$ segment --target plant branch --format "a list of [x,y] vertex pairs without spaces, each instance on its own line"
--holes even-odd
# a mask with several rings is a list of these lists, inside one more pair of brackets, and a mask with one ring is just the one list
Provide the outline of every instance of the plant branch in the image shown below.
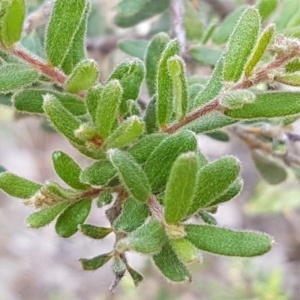
[[43,61],[32,54],[20,46],[14,48],[9,52],[16,56],[29,63],[32,67],[41,72],[45,75],[51,78],[52,80],[61,85],[64,85],[67,79],[66,75],[60,71],[44,61]]
[[186,35],[184,27],[184,15],[185,9],[184,5],[183,0],[171,0],[171,6],[170,6],[173,24],[173,29],[175,37],[177,37],[181,45],[181,50],[182,54],[185,53],[186,49]]
[[204,106],[187,115],[185,118],[178,122],[168,127],[162,129],[163,132],[169,133],[171,134],[175,132],[182,127],[188,124],[202,116],[203,116],[213,111],[222,111],[223,109],[222,105],[220,104],[219,99],[215,99]]

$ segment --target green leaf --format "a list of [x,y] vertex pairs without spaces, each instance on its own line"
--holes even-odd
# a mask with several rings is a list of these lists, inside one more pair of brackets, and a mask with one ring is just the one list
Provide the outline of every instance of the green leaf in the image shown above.
[[219,112],[216,111],[205,115],[186,125],[184,128],[188,129],[196,133],[201,133],[215,131],[216,129],[220,129],[226,127],[235,123],[239,121],[236,120],[228,117]]
[[72,44],[69,48],[67,53],[61,65],[61,67],[65,74],[69,75],[70,74],[71,74],[76,65],[80,62],[86,58],[86,51],[85,40],[87,29],[87,20],[89,16],[90,10],[90,6],[91,6],[89,1],[86,1],[86,5],[84,13],[82,17],[76,33],[75,34],[72,40]]
[[12,100],[15,107],[18,111],[32,113],[40,113],[38,114],[44,113],[43,106],[43,100],[44,102],[43,96],[47,94],[51,94],[55,96],[61,103],[66,109],[74,115],[82,115],[86,113],[85,105],[81,98],[75,95],[67,93],[60,93],[56,91],[52,90],[42,89],[28,89],[24,90],[17,91],[13,96]]
[[205,30],[204,34],[203,32],[202,41],[201,40],[202,44],[203,45],[208,44],[206,43],[210,40],[214,33],[217,27],[217,23],[216,19],[212,19],[211,21]]
[[170,41],[167,45],[165,49],[162,53],[160,60],[157,67],[158,68],[157,75],[157,110],[158,124],[162,127],[168,123],[172,115],[173,109],[173,88],[172,79],[168,71],[168,61],[171,57],[179,54],[180,50],[180,45],[179,40],[175,39]]
[[49,94],[45,94],[47,95],[43,96],[44,100],[43,108],[49,120],[57,130],[67,138],[71,142],[76,144],[83,145],[84,143],[80,138],[76,137],[75,132],[80,126],[81,122],[65,108],[62,104],[55,96]]
[[47,225],[54,220],[57,216],[59,214],[66,208],[67,204],[68,203],[61,203],[54,206],[45,208],[39,211],[33,213],[26,219],[26,223],[28,227],[35,228],[40,228]]
[[176,253],[179,257],[184,263],[201,263],[202,261],[202,256],[198,249],[189,241],[187,239],[181,238],[179,239],[173,239],[172,238],[171,243]]
[[279,75],[275,76],[274,80],[278,82],[292,86],[296,86],[296,87],[300,86],[300,72],[294,72],[296,73],[291,73]]
[[80,176],[80,180],[81,182],[97,186],[101,186],[106,184],[116,175],[116,171],[111,162],[105,159],[102,159],[92,164],[82,171],[82,172]]
[[28,199],[32,197],[36,192],[38,192],[42,185],[37,183],[18,176],[12,173],[8,172],[2,172],[4,173],[0,173],[0,189],[1,189],[6,193],[13,197],[15,197],[23,199]]
[[10,47],[14,44],[20,40],[22,34],[23,24],[25,17],[26,11],[25,0],[1,0],[0,15],[0,36],[1,44],[5,47]]
[[146,132],[149,134],[153,133],[158,131],[159,129],[157,118],[157,111],[156,100],[156,96],[154,96],[150,101],[146,109],[146,111],[144,116],[144,120],[146,128]]
[[210,206],[215,206],[228,201],[239,195],[243,188],[243,180],[239,178],[240,179],[235,180],[223,194],[218,197],[210,203]]
[[103,254],[90,259],[81,259],[79,260],[82,266],[83,270],[95,270],[101,267],[111,259],[113,255],[111,254],[113,253],[105,253],[107,254]]
[[158,133],[154,134],[149,134],[144,137],[143,137],[136,142],[133,146],[128,149],[128,151],[135,159],[138,163],[142,163],[146,162],[146,161],[150,155],[154,150],[167,136],[167,134],[161,133]]
[[195,84],[190,84],[188,88],[188,106],[187,110],[188,112],[192,112],[194,109],[195,104],[196,100],[197,97],[199,93],[203,90],[204,86],[198,83],[193,83]]
[[212,225],[217,225],[217,222],[215,218],[210,214],[205,211],[199,211],[199,215],[205,223]]
[[276,9],[278,5],[278,0],[260,0],[258,4],[257,3],[257,8],[259,12],[262,19],[262,21],[266,20]]
[[170,40],[169,36],[165,33],[160,33],[156,35],[155,35],[152,40],[149,46],[147,51],[145,60],[146,68],[146,82],[149,94],[152,96],[156,93],[156,89],[157,67],[162,54],[166,46]]
[[281,117],[298,114],[300,111],[300,102],[299,93],[295,92],[268,92],[256,94],[256,98],[255,102],[251,103],[244,104],[242,108],[230,110],[226,110],[224,114],[232,118],[239,119],[249,119],[272,118]]
[[125,186],[133,197],[139,201],[146,202],[150,194],[150,187],[148,179],[145,173],[142,168],[138,164],[133,157],[128,154],[127,153],[117,149],[112,149],[108,151],[108,156],[110,160],[118,172],[120,178]]
[[118,45],[121,50],[127,54],[132,55],[130,56],[136,57],[142,60],[145,58],[148,46],[149,46],[149,42],[145,40],[137,40],[125,39],[118,42]]
[[97,207],[102,208],[102,207],[111,203],[113,199],[113,197],[111,193],[112,192],[106,191],[104,191],[98,198],[97,203]]
[[118,79],[123,89],[123,94],[122,101],[123,103],[128,100],[136,100],[138,97],[141,85],[145,75],[145,69],[144,65],[142,61],[138,59],[131,59],[125,61],[118,65],[111,75],[109,80]]
[[198,167],[198,162],[195,153],[191,152],[184,154],[180,155],[175,161],[172,167],[168,180],[166,188],[164,200],[165,208],[165,213],[164,213],[167,223],[176,223],[181,221],[186,215],[186,213],[192,201],[193,196],[197,177]]
[[225,54],[224,71],[224,81],[233,81],[235,82],[239,80],[242,74],[248,59],[256,43],[260,29],[260,17],[257,9],[253,8],[248,8],[242,15],[238,23],[230,37],[228,43],[228,48]]
[[81,169],[79,165],[68,155],[65,153],[61,151],[54,151],[52,155],[52,157],[54,168],[56,172],[62,180],[70,186],[75,189],[82,190],[86,190],[89,186],[86,185],[82,183],[81,182],[79,178],[80,177]]
[[292,72],[300,71],[300,60],[298,58],[291,60],[285,67],[285,71],[288,73],[294,73]]
[[245,74],[248,78],[250,75],[254,68],[261,59],[263,56],[275,33],[275,27],[272,23],[264,30],[259,39],[256,45],[255,49],[252,53],[250,58],[247,63],[245,69]]
[[4,166],[0,165],[0,174],[7,171],[7,170]]
[[[107,104],[103,101],[102,97],[103,87],[102,85],[97,85],[92,88],[88,90],[86,98],[86,105],[89,113],[91,117],[94,124],[98,123],[97,122],[97,110],[99,102],[100,101],[102,100],[102,105]],[[112,89],[107,87],[109,86],[106,86],[106,89]],[[109,100],[108,101],[111,99],[110,97],[105,100]],[[115,110],[117,111],[118,110],[118,106]],[[109,84],[112,85],[112,83]]]
[[252,158],[254,162],[256,167],[263,179],[267,182],[272,185],[275,185],[280,183],[287,179],[287,172],[285,168],[273,159],[269,157],[262,155],[256,151],[252,151]]
[[149,214],[149,210],[146,204],[142,204],[138,201],[133,198],[127,198],[123,206],[122,213],[116,220],[113,226],[115,230],[130,232],[137,229],[139,227],[144,224],[145,221]]
[[24,87],[29,86],[39,79],[39,73],[29,65],[15,64],[7,64],[0,67],[0,92],[5,93],[7,93]]
[[194,107],[198,107],[202,106],[206,104],[212,100],[217,96],[218,96],[221,91],[223,87],[223,76],[224,62],[224,58],[222,57],[217,63],[215,67],[214,71],[210,79],[204,88],[198,95],[196,98]]
[[134,1],[128,0],[122,0],[117,7],[117,13],[115,17],[115,22],[117,26],[122,27],[131,27],[145,20],[150,18],[155,15],[161,13],[168,8],[170,4],[170,0],[151,0],[153,1],[141,0]]
[[176,120],[180,120],[185,117],[187,111],[188,95],[186,75],[185,66],[184,60],[177,56],[171,57],[168,61],[168,69],[173,85],[173,90],[174,100],[173,98],[175,108]]
[[275,20],[276,27],[278,30],[282,30],[285,29],[292,18],[299,10],[300,4],[298,0],[285,0],[284,5],[281,5],[280,13],[277,16]]
[[190,274],[182,262],[178,257],[174,249],[169,241],[167,241],[164,245],[160,253],[157,254],[153,256],[153,259],[155,264],[164,276],[171,280],[175,282],[188,281],[186,280],[191,281],[192,279]]
[[0,105],[3,105],[8,107],[12,106],[12,95],[10,94],[0,94]]
[[168,137],[161,143],[155,149],[151,154],[146,162],[145,167],[145,171],[149,179],[152,188],[154,192],[161,190],[165,185],[169,176],[172,166],[176,159],[179,155],[191,151],[195,151],[197,147],[197,143],[195,135],[191,131],[183,130],[177,133],[172,135]]
[[78,230],[78,225],[83,224],[90,212],[91,206],[92,201],[89,199],[83,199],[67,207],[58,218],[56,224],[55,228],[58,235],[62,237],[67,238],[75,234]]
[[215,131],[207,133],[206,134],[206,135],[215,140],[223,142],[228,142],[230,139],[229,135],[226,132],[222,131]]
[[222,56],[222,52],[219,50],[218,50],[203,46],[193,46],[190,48],[190,52],[193,58],[194,59],[198,62],[204,65],[208,65],[215,66],[221,57]]
[[121,252],[124,252],[128,250],[133,250],[141,253],[148,254],[152,254],[160,252],[165,242],[166,238],[166,234],[162,225],[158,220],[152,220],[140,227],[136,230],[132,232],[125,238],[121,240],[117,243],[116,249]]
[[191,206],[190,206],[188,211],[188,215],[191,215],[195,213],[201,208],[209,207],[214,200],[218,197],[222,195],[237,178],[239,174],[240,170],[240,163],[236,158],[229,156],[223,157],[204,166],[199,172],[196,184],[196,188]]
[[184,3],[184,27],[186,34],[187,39],[191,41],[197,40],[201,40],[201,38],[203,34],[203,25],[198,11],[197,10],[189,0],[185,0]]
[[83,18],[85,18],[87,7],[89,0],[70,0],[67,2],[64,0],[56,0],[54,5],[49,23],[46,34],[46,42],[45,47],[47,55],[49,62],[54,66],[60,66],[64,61],[67,56],[68,52],[77,33],[81,26]]
[[137,139],[144,131],[144,124],[138,117],[134,116],[132,116],[124,121],[107,139],[104,145],[108,148],[121,148],[129,144]]
[[[88,94],[87,98],[90,103],[95,102],[93,103],[99,102],[97,104],[95,120],[95,125],[101,137],[105,139],[109,136],[113,128],[113,126],[117,118],[119,106],[121,102],[122,96],[122,89],[120,83],[116,80],[112,80],[107,83],[104,87],[91,89]],[[89,112],[91,108],[89,105]]]
[[102,239],[112,232],[113,230],[112,228],[100,227],[88,224],[81,224],[83,225],[79,225],[79,228],[80,232],[89,237],[93,239]]
[[217,254],[231,256],[250,257],[264,254],[270,250],[274,242],[272,238],[267,234],[251,231],[239,231],[207,225],[186,225],[185,228],[186,234],[186,238],[192,242],[196,247],[202,250]]
[[93,60],[83,60],[75,67],[72,73],[65,84],[65,90],[72,93],[77,93],[82,90],[87,90],[91,88],[96,82],[97,81],[99,76],[99,72],[97,63]]
[[212,37],[213,42],[217,44],[222,44],[226,42],[232,33],[239,19],[245,10],[246,10],[247,6],[239,6],[239,7],[226,17],[223,21],[215,31]]
[[136,287],[143,281],[143,277],[140,273],[133,269],[127,264],[127,266],[126,264],[127,270],[130,274],[133,280],[134,284]]
[[221,100],[221,105],[226,108],[231,109],[233,109],[242,108],[244,104],[254,102],[256,97],[254,93],[249,90],[234,90],[225,94]]

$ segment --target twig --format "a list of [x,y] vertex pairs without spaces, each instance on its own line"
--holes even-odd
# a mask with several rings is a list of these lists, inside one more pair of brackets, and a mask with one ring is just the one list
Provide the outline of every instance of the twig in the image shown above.
[[171,0],[171,6],[170,6],[173,24],[173,29],[175,37],[177,37],[181,45],[181,50],[182,54],[186,52],[186,35],[184,27],[184,14],[185,8],[182,0]]
[[34,68],[41,72],[52,79],[52,80],[61,85],[63,85],[66,81],[66,75],[64,74],[56,68],[55,68],[39,58],[38,58],[20,46],[16,47],[11,50],[11,53],[18,57],[27,62]]
[[192,122],[200,117],[205,115],[213,111],[222,111],[223,109],[222,105],[219,103],[219,99],[215,99],[204,106],[198,109],[185,117],[185,118],[178,122],[168,127],[162,129],[162,131],[168,133],[172,134],[185,125]]

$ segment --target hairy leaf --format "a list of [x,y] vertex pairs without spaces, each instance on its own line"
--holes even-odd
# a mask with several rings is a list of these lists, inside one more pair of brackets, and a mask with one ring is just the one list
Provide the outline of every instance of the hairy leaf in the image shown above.
[[172,281],[176,282],[187,281],[191,281],[191,276],[181,260],[179,258],[174,249],[169,241],[166,241],[160,253],[157,254],[153,256],[153,258],[155,265],[156,265],[163,275]]
[[67,93],[60,93],[56,91],[52,90],[42,89],[27,89],[18,91],[14,94],[12,100],[16,109],[19,111],[31,113],[37,113],[41,114],[44,113],[43,106],[44,101],[43,96],[47,94],[51,94],[55,96],[61,103],[64,107],[74,115],[82,115],[86,113],[86,109],[84,103],[80,97]]
[[32,197],[36,192],[38,192],[42,185],[38,183],[34,182],[18,176],[12,173],[8,172],[2,172],[4,173],[0,173],[0,189],[1,189],[6,193],[13,197],[17,197],[23,199],[28,199]]
[[174,110],[176,115],[176,120],[180,120],[185,117],[187,110],[188,95],[186,75],[185,72],[185,63],[180,57],[176,55],[177,56],[171,57],[168,61],[168,68],[169,74],[171,78],[173,86],[173,92],[174,98],[173,100],[175,108]]
[[137,229],[139,227],[144,223],[149,214],[149,210],[146,204],[142,204],[138,201],[133,198],[127,198],[123,206],[122,213],[115,221],[113,226],[115,230],[119,230],[123,231],[130,232]]
[[157,93],[156,92],[156,87],[157,69],[159,61],[164,50],[166,46],[170,40],[169,36],[165,33],[160,33],[156,35],[155,35],[152,40],[147,50],[145,62],[146,66],[146,82],[149,94],[152,96]]
[[243,13],[228,42],[228,48],[225,54],[224,69],[224,81],[233,81],[235,82],[239,80],[242,74],[245,67],[247,61],[255,45],[257,40],[260,28],[260,17],[258,11],[254,8],[249,8]]
[[78,230],[78,225],[83,224],[90,212],[91,206],[92,201],[89,199],[83,199],[67,207],[58,218],[56,224],[55,228],[58,235],[62,237],[67,238],[75,234]]
[[82,20],[85,16],[86,11],[88,3],[88,0],[70,0],[67,2],[64,0],[56,0],[53,9],[47,30],[46,35],[46,42],[45,46],[48,60],[54,66],[60,66],[63,62],[67,55],[76,34],[80,28]]
[[180,45],[178,40],[174,39],[168,43],[165,49],[162,53],[160,60],[157,67],[158,68],[157,75],[157,108],[158,124],[162,127],[168,123],[172,115],[173,109],[173,92],[172,79],[168,71],[168,61],[171,57],[179,54],[180,50]]
[[194,244],[198,248],[202,250],[222,255],[232,256],[249,257],[261,255],[269,251],[274,243],[272,238],[267,234],[251,231],[238,231],[225,228],[217,227],[210,225],[186,225],[185,228],[186,234],[186,238]]
[[96,82],[98,78],[99,74],[98,66],[96,62],[93,60],[83,60],[75,67],[72,73],[65,84],[65,90],[72,93],[77,93],[82,90],[87,90],[91,88]]
[[149,42],[145,40],[136,40],[127,39],[119,41],[118,45],[121,50],[126,53],[134,57],[136,57],[143,60],[145,58],[148,46],[149,46]]
[[179,257],[184,263],[201,263],[202,261],[202,256],[200,252],[191,242],[184,238],[179,238],[181,239],[173,239],[172,238],[171,243],[176,253]]
[[154,191],[159,191],[164,187],[166,183],[173,164],[176,159],[180,154],[185,153],[191,151],[195,151],[197,147],[197,143],[195,135],[190,131],[186,130],[182,130],[175,134],[168,137],[161,143],[155,149],[151,154],[146,162],[145,171],[148,177],[153,190]]
[[81,169],[79,165],[68,155],[65,153],[61,151],[55,151],[52,155],[53,165],[56,172],[63,181],[75,189],[84,190],[88,188],[88,186],[82,183],[81,182],[79,178],[80,177]]
[[100,227],[88,224],[80,224],[79,227],[80,232],[89,237],[93,239],[102,239],[112,232],[112,228]]
[[13,64],[7,64],[0,67],[0,92],[5,93],[28,86],[29,86],[39,79],[39,73],[29,65]]
[[256,94],[256,98],[255,102],[246,104],[242,108],[224,111],[226,115],[232,118],[239,119],[250,119],[271,118],[280,117],[298,114],[300,111],[300,102],[299,93],[295,92],[268,92]]
[[26,223],[28,227],[35,228],[39,228],[47,225],[51,222],[66,208],[68,204],[66,203],[61,203],[54,206],[45,208],[39,211],[33,213],[26,219]]
[[80,178],[81,182],[93,185],[100,186],[104,185],[110,181],[116,174],[116,171],[111,162],[105,159],[103,159],[96,162],[95,162],[82,171]]
[[112,149],[108,151],[108,156],[110,160],[118,172],[121,180],[122,180],[125,186],[133,197],[139,201],[146,202],[150,194],[150,187],[148,179],[145,173],[142,168],[138,164],[133,157],[128,154],[127,153],[117,149]]
[[127,237],[123,239],[118,242],[116,247],[118,251],[123,252],[127,250],[133,250],[141,253],[148,254],[154,254],[160,252],[164,244],[166,239],[166,235],[163,227],[161,223],[157,220],[151,220],[151,221],[138,228],[138,229],[130,233]]
[[10,47],[21,39],[23,24],[25,17],[26,11],[25,0],[2,0],[0,4],[1,5],[0,10],[0,40],[2,45],[6,47]]
[[197,176],[198,168],[198,162],[195,153],[192,152],[180,155],[175,161],[172,167],[167,184],[165,194],[164,200],[165,208],[165,218],[168,223],[176,223],[182,220],[186,215],[186,213],[192,201],[194,193]]
[[105,253],[107,254],[103,254],[90,259],[81,259],[79,260],[84,270],[95,270],[101,267],[111,259],[113,255],[111,254],[113,253]]
[[193,199],[191,206],[189,207],[188,214],[191,215],[198,211],[200,208],[204,208],[209,206],[215,199],[223,194],[236,179],[239,174],[240,168],[239,162],[236,158],[228,156],[229,157],[223,157],[204,166],[199,172],[197,180],[195,193]]
[[257,10],[258,8],[261,17],[263,21],[267,19],[276,9],[278,5],[278,0],[260,0],[257,5]]

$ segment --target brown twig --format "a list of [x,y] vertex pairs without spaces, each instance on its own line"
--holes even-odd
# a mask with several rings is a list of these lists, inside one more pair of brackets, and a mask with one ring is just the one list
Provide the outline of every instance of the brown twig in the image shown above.
[[171,134],[175,132],[182,127],[188,124],[202,116],[203,116],[213,111],[222,111],[223,109],[222,105],[220,104],[218,99],[215,99],[204,106],[200,108],[188,115],[183,119],[180,121],[168,127],[162,129],[163,132],[169,133]]
[[55,82],[63,86],[67,79],[66,75],[56,68],[55,68],[46,62],[41,60],[42,59],[38,58],[20,46],[16,46],[18,47],[13,48],[10,52],[14,55],[29,63],[32,67],[41,72],[52,79]]

